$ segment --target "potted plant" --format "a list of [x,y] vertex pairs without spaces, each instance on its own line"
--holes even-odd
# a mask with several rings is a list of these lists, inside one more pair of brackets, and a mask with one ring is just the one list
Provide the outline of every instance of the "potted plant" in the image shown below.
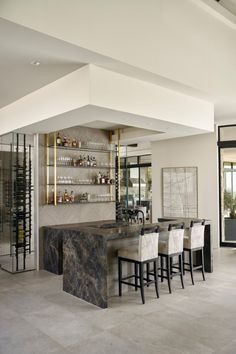
[[230,210],[230,219],[236,219],[236,212],[235,214],[236,208],[236,198],[233,198],[232,194],[230,192],[226,192],[225,190],[224,197],[224,209],[226,210]]
[[224,210],[228,210],[229,212],[229,217],[225,217],[224,219],[225,223],[225,240],[228,241],[236,241],[236,198],[233,197],[232,193],[226,192],[224,194]]

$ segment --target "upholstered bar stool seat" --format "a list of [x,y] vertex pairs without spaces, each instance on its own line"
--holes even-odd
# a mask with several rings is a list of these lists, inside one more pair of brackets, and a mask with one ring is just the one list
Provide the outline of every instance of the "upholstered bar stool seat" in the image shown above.
[[[127,249],[120,249],[118,252],[118,262],[119,292],[119,296],[122,296],[122,283],[130,286],[134,286],[136,291],[139,287],[140,288],[143,305],[145,303],[144,290],[144,286],[148,286],[153,283],[155,283],[156,294],[159,298],[158,285],[158,271],[157,267],[158,255],[158,248],[159,230],[157,227],[156,232],[148,233],[145,234],[143,228],[137,244]],[[125,277],[122,277],[122,262],[128,262],[134,264],[134,274],[129,275]],[[153,262],[154,272],[154,280],[150,280],[149,272],[148,270],[147,275],[148,276],[144,277],[144,265]],[[136,283],[129,282],[126,280],[130,280],[134,279]]]
[[[168,283],[169,290],[170,294],[172,292],[171,287],[171,279],[175,276],[179,275],[182,283],[182,288],[184,288],[183,277],[183,261],[182,256],[183,252],[184,224],[177,226],[169,224],[168,231],[164,231],[160,233],[158,246],[159,250],[158,253],[160,257],[161,262],[160,269],[161,274],[159,275],[163,283],[163,279],[167,279]],[[179,267],[173,266],[173,257],[178,256],[179,260]],[[166,268],[164,268],[164,258],[166,261]],[[179,271],[174,271],[173,269],[177,269]]]
[[[190,228],[186,229],[185,228],[184,243],[184,251],[189,253],[189,263],[184,262],[184,272],[186,271],[190,271],[193,286],[194,285],[193,272],[193,271],[199,269],[202,271],[203,280],[205,280],[204,267],[204,241],[205,221],[203,220],[199,222],[197,222],[191,221]],[[193,255],[195,251],[200,251],[201,253],[201,265],[195,266],[193,264]]]

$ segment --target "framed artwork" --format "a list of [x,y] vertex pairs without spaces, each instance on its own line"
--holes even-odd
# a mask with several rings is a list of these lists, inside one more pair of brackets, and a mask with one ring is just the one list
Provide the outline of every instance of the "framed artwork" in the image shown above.
[[198,218],[198,172],[197,167],[172,167],[168,168],[162,168],[162,197],[163,217],[175,217],[194,218]]

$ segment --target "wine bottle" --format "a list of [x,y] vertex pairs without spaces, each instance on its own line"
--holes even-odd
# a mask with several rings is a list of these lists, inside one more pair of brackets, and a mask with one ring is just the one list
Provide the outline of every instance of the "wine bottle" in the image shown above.
[[56,142],[57,146],[61,146],[62,144],[62,140],[59,132],[58,131]]

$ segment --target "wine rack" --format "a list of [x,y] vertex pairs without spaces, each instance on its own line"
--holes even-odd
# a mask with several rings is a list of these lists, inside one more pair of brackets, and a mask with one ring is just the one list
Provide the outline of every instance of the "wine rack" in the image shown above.
[[[12,249],[15,249],[16,265],[16,271],[22,270],[26,270],[26,255],[31,253],[32,223],[32,192],[33,188],[32,183],[32,168],[31,149],[31,145],[26,146],[26,136],[23,134],[23,146],[20,146],[19,141],[19,134],[16,135],[15,159],[13,165],[13,195],[12,216],[13,232]],[[19,264],[20,256],[23,257],[22,267],[21,269]]]

